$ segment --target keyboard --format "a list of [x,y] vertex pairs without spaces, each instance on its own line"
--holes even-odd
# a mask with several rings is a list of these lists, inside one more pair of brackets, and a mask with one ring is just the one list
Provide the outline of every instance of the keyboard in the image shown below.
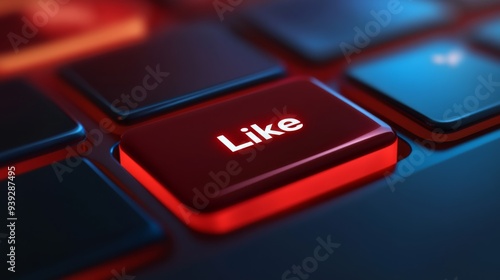
[[230,280],[277,279],[286,280],[325,279],[500,279],[500,203],[500,0],[378,0],[374,1],[280,0],[148,0],[25,0],[0,3],[0,133],[1,218],[5,226],[0,229],[1,279],[226,279]]

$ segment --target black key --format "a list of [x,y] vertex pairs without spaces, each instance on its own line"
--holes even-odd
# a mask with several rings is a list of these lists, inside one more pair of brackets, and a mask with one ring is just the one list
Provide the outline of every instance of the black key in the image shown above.
[[[158,225],[147,216],[108,179],[92,165],[85,160],[78,166],[73,168],[62,176],[54,170],[60,170],[65,163],[61,162],[27,173],[17,176],[11,180],[2,181],[2,203],[5,207],[0,216],[3,222],[14,225],[9,228],[2,227],[1,234],[8,230],[7,235],[12,236],[15,232],[15,243],[8,246],[14,246],[15,257],[8,260],[15,260],[15,273],[8,272],[6,268],[12,265],[6,261],[7,253],[2,239],[1,253],[2,273],[6,272],[18,279],[53,279],[79,272],[85,268],[100,264],[113,258],[160,240],[163,234]],[[13,209],[7,211],[7,196],[15,197]]]
[[0,164],[29,155],[31,153],[38,153],[46,149],[51,149],[71,142],[81,138],[85,134],[82,126],[71,119],[61,110],[54,104],[43,96],[38,90],[22,81],[18,80],[0,84],[0,95],[2,99],[0,103],[0,129],[2,132],[2,138],[0,141]]
[[451,41],[438,41],[421,45],[389,56],[376,59],[353,67],[348,73],[350,77],[374,90],[392,105],[399,108],[431,129],[438,128],[448,133],[452,133],[479,122],[498,115],[500,111],[500,63],[470,50],[464,45]]
[[475,31],[473,39],[481,45],[494,50],[500,53],[500,20],[496,20],[492,21],[485,23],[487,24],[482,25]]
[[120,121],[131,120],[165,110],[174,108],[262,80],[271,78],[283,74],[284,70],[277,62],[252,48],[223,28],[210,23],[199,23],[174,30],[144,44],[74,64],[63,70],[63,75],[97,102],[110,114]]
[[366,1],[361,4],[357,1],[303,0],[281,0],[247,11],[246,16],[251,23],[305,58],[311,61],[320,62],[333,58],[344,56],[349,63],[352,56],[375,43],[385,41],[406,34],[438,25],[450,21],[451,15],[444,4],[427,1]]

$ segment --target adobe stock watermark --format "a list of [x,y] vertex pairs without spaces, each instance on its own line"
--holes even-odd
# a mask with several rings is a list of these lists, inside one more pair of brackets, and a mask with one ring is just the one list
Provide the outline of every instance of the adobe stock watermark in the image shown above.
[[7,33],[7,37],[15,53],[19,53],[19,47],[23,44],[25,45],[29,43],[30,40],[37,36],[40,28],[42,28],[48,24],[51,18],[53,18],[59,13],[60,9],[60,5],[65,5],[72,0],[38,0],[37,3],[39,10],[32,15],[31,18],[24,16],[20,20],[24,23],[19,33],[11,32]]
[[373,20],[369,21],[362,27],[356,26],[352,29],[354,30],[353,45],[344,41],[339,44],[339,46],[347,62],[351,64],[351,56],[354,54],[360,54],[364,48],[368,47],[371,43],[373,38],[377,37],[382,31],[385,28],[392,22],[393,16],[400,14],[405,9],[399,0],[389,0],[385,9],[379,10],[380,11],[371,10],[370,14]]
[[[270,138],[264,142],[259,143],[238,151],[237,152],[241,155],[248,156],[241,162],[234,160],[229,160],[226,164],[224,170],[213,171],[209,171],[208,174],[209,179],[206,184],[201,187],[196,187],[192,189],[193,195],[193,205],[195,208],[188,208],[183,204],[179,204],[178,206],[182,213],[184,221],[188,224],[193,213],[198,213],[210,205],[210,200],[219,196],[230,184],[232,180],[243,172],[244,168],[244,164],[248,164],[252,162],[257,158],[258,154],[266,148],[266,146],[272,142],[274,138]],[[268,123],[274,124],[283,119],[295,117],[296,115],[288,113],[287,106],[284,106],[281,111],[276,108],[271,109],[273,116]]]
[[214,0],[212,4],[221,22],[225,20],[224,15],[227,12],[232,12],[236,9],[235,8],[242,4],[245,0]]
[[[436,144],[445,142],[448,138],[443,129],[436,128],[432,131],[430,140],[414,140],[419,146],[409,156],[405,161],[400,156],[396,169],[392,172],[387,171],[384,175],[387,184],[392,192],[396,192],[396,185],[405,182],[407,178],[414,174],[418,167],[423,165],[436,150]],[[463,125],[462,118],[478,110],[482,103],[491,98],[493,94],[500,94],[500,80],[493,80],[493,74],[485,75],[480,75],[476,77],[477,82],[474,92],[464,98],[461,102],[453,104],[443,112],[443,119],[454,120],[451,126],[452,131],[458,131]]]
[[111,273],[114,277],[113,277],[109,280],[133,280],[137,277],[136,276],[130,275],[127,274],[124,267],[121,270],[121,272],[119,272],[115,269],[112,270]]
[[337,249],[342,245],[339,243],[333,243],[331,240],[331,235],[329,235],[324,239],[318,236],[316,239],[318,245],[312,250],[311,255],[301,260],[298,264],[294,264],[281,275],[281,280],[302,280],[309,279],[311,275],[319,269],[319,265],[324,262],[328,260],[330,256],[334,253],[335,249]]
[[[104,118],[99,123],[99,127],[88,131],[87,136],[87,140],[79,143],[75,149],[67,145],[65,149],[67,152],[64,163],[58,162],[53,162],[52,167],[59,181],[62,182],[64,174],[71,172],[82,163],[83,157],[91,154],[94,148],[102,144],[105,135],[113,132],[116,128],[112,120],[108,118]],[[122,115],[122,120],[126,119],[130,111],[138,106],[140,102],[144,101],[150,92],[156,89],[170,73],[161,71],[159,63],[155,68],[148,66],[145,67],[145,74],[140,84],[132,88],[129,93],[122,93],[120,97],[116,99],[111,103],[113,112],[114,111]]]

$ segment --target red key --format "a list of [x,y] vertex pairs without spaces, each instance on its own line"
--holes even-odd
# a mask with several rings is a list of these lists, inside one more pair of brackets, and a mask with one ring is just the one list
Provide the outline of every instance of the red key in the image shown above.
[[209,106],[133,129],[125,133],[119,146],[122,165],[167,207],[190,227],[207,233],[225,233],[299,205],[368,176],[381,173],[395,165],[397,158],[397,137],[390,127],[316,81],[305,79],[291,79],[276,84],[261,91],[243,95]]

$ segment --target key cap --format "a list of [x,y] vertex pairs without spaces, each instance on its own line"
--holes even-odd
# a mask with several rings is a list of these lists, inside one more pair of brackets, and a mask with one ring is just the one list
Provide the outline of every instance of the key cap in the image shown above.
[[397,139],[393,131],[386,125],[350,103],[318,82],[305,79],[291,79],[260,91],[245,95],[207,107],[127,131],[119,144],[121,164],[168,208],[190,227],[203,232],[214,233],[225,233],[314,199],[348,184],[390,168],[396,161]]
[[249,22],[300,55],[304,58],[314,62],[323,62],[330,59],[344,56],[349,63],[353,56],[376,43],[382,42],[413,32],[438,26],[451,20],[453,15],[443,4],[424,1],[369,1],[361,5],[356,1],[302,0],[282,1],[273,2],[264,6],[248,11],[245,16]]
[[[378,58],[368,62],[354,66],[348,71],[348,76],[368,88],[367,95],[372,95],[398,110],[428,130],[446,134],[448,142],[476,133],[480,130],[499,124],[500,102],[500,71],[499,62],[470,50],[463,44],[452,41],[434,41],[384,57]],[[407,121],[393,118],[394,121]]]
[[[89,162],[83,160],[81,165],[70,167],[63,162],[58,162],[31,172],[16,176],[12,180],[2,181],[2,203],[6,208],[1,213],[2,220],[13,224],[8,233],[11,237],[15,232],[15,257],[10,259],[14,260],[16,268],[15,276],[19,279],[57,279],[79,273],[93,266],[99,265],[118,257],[124,257],[134,251],[158,242],[164,237],[158,225],[121,192],[118,188]],[[95,275],[85,279],[110,279],[114,276],[107,270],[105,275]],[[7,270],[7,252],[2,241],[2,262]],[[7,212],[7,201],[15,202],[14,207]],[[58,171],[70,168],[72,172],[66,172],[63,177]],[[138,254],[135,263],[142,262]],[[16,200],[7,200],[8,196],[14,197]]]
[[201,23],[183,27],[138,46],[74,64],[63,70],[63,76],[96,101],[105,110],[119,121],[132,120],[158,112],[179,107],[195,101],[253,83],[281,75],[284,70],[276,61],[262,54],[238,39],[226,30],[213,24]]
[[496,51],[500,53],[500,20],[494,20],[480,26],[475,32],[473,36],[473,40],[475,40],[479,44],[485,47]]
[[25,82],[20,80],[16,80],[0,83],[0,95],[3,99],[0,103],[0,129],[2,132],[2,139],[0,142],[0,165],[4,163],[22,158],[29,155],[34,155],[47,150],[53,149],[78,140],[84,136],[84,131],[82,126],[74,121],[69,117],[54,104],[48,100],[36,89]]
[[4,39],[0,47],[0,74],[11,74],[35,67],[56,63],[119,45],[143,38],[146,33],[147,13],[138,5],[134,5],[127,1],[89,1],[73,0],[64,2],[60,1],[33,1],[18,10],[0,18],[0,34]]

